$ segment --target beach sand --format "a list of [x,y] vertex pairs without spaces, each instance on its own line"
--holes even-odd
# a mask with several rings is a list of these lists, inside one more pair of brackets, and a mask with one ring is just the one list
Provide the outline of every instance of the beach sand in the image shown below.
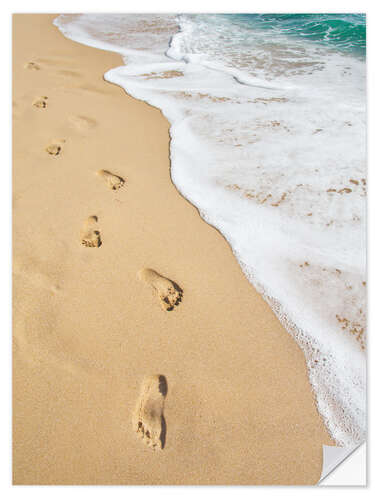
[[321,474],[323,444],[333,444],[316,408],[302,352],[267,304],[249,283],[222,235],[201,219],[197,210],[181,196],[170,180],[168,123],[159,110],[134,99],[102,78],[105,71],[123,64],[120,55],[84,46],[64,38],[52,23],[55,15],[16,14],[13,18],[13,336],[13,484],[316,484]]

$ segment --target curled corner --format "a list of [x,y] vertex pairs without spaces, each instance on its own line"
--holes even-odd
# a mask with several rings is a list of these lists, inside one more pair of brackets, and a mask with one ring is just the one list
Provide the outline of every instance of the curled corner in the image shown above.
[[343,447],[323,445],[323,460],[321,476],[318,483],[321,481],[329,474],[342,462],[358,448],[362,443],[349,447]]

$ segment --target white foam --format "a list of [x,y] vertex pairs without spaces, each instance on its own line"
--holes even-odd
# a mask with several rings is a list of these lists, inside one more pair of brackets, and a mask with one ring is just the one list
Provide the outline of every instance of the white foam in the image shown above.
[[175,16],[169,15],[91,15],[61,15],[55,22],[64,35],[87,45],[118,52],[124,57],[125,65],[107,72],[104,78],[123,87],[128,93],[161,109],[171,124],[171,176],[178,190],[197,207],[205,220],[219,229],[230,244],[245,274],[269,302],[284,325],[297,340],[304,351],[319,410],[338,445],[351,446],[362,441],[365,435],[365,355],[361,347],[365,326],[365,182],[365,66],[363,61],[308,42],[290,39],[281,33],[267,35],[267,31],[247,30],[222,16],[206,15]]

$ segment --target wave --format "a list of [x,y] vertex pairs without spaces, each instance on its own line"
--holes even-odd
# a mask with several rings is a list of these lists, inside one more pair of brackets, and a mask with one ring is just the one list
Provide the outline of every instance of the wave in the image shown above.
[[350,51],[358,55],[364,56],[366,51],[366,16],[363,14],[326,14],[320,13],[317,14],[232,14],[232,21],[237,21],[244,24],[249,28],[271,30],[275,32],[281,32],[289,36],[299,38],[304,38],[328,46],[332,45],[336,49],[346,51]]

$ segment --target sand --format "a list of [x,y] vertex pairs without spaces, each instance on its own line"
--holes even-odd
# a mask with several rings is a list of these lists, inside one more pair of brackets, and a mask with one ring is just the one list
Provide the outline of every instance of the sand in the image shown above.
[[[197,210],[181,196],[170,180],[168,123],[160,111],[127,95],[121,88],[103,81],[104,72],[123,63],[119,55],[80,45],[64,38],[52,23],[55,15],[23,15],[13,17],[13,240],[13,334],[13,476],[14,484],[314,484],[319,480],[322,463],[322,444],[333,444],[318,413],[301,350],[278,321],[271,309],[245,278],[224,237],[201,219]],[[155,377],[164,382],[157,389]]]

